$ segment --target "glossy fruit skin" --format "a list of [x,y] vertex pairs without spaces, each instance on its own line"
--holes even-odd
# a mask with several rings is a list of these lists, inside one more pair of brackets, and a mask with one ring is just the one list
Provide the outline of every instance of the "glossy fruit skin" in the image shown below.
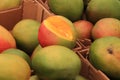
[[80,19],[82,15],[84,7],[83,0],[75,0],[71,1],[65,0],[48,0],[48,5],[50,8],[50,9],[54,14],[61,15],[67,18],[72,21],[76,21]]
[[88,4],[86,11],[87,19],[93,23],[95,23],[99,20],[103,18],[115,18],[120,20],[120,13],[119,15],[120,11],[120,1],[118,0],[90,0],[90,2]]
[[89,60],[90,62],[95,68],[100,70],[104,72],[107,76],[120,79],[120,62],[119,64],[120,58],[120,43],[119,45],[120,39],[118,37],[114,37],[110,36],[109,37],[105,37],[97,39],[91,44],[89,52]]
[[31,60],[28,54],[25,52],[19,49],[15,48],[11,48],[6,50],[5,50],[0,54],[6,54],[17,55],[26,60],[30,67],[31,67]]
[[31,59],[32,59],[37,52],[42,48],[40,44],[39,43],[37,47],[36,45],[36,47],[33,51],[31,57],[30,55]]
[[[77,35],[76,29],[75,28],[72,22],[66,18],[62,16],[58,15],[53,15],[55,16],[51,16],[44,20],[41,24],[40,29],[39,27],[38,38],[39,42],[42,47],[48,46],[51,45],[62,45],[67,47],[71,49],[74,48],[76,43],[75,43],[78,36]],[[59,30],[63,31],[61,36],[58,31],[57,33],[56,30],[55,30],[51,28],[50,29],[46,27],[51,27],[49,26],[44,22],[47,21],[53,26],[54,26],[54,28],[58,27],[59,25],[64,26],[64,24],[62,22],[63,22],[68,25],[69,30],[68,28],[67,31],[68,30],[72,31],[70,32],[71,36],[69,36],[73,38],[72,39],[68,39],[70,37],[67,36],[68,37],[63,36],[66,35],[66,28],[65,30],[64,28],[62,29],[58,29],[60,28],[56,29]],[[56,17],[58,21],[60,18],[61,22],[61,23],[55,22],[54,22],[56,19]],[[52,22],[49,22],[49,19],[52,19]],[[53,24],[55,25],[52,25]]]
[[73,23],[76,29],[78,34],[78,38],[81,39],[87,39],[85,38],[90,39],[91,39],[91,34],[93,26],[94,25],[90,22],[86,20],[79,20]]
[[13,27],[12,32],[12,34],[14,37],[16,41],[17,47],[18,48],[24,51],[30,55],[31,55],[35,47],[39,44],[38,39],[38,31],[40,24],[41,23],[37,21],[32,19],[24,19],[20,21]]
[[1,32],[0,37],[0,53],[5,50],[11,48],[16,48],[16,42],[13,36],[5,27],[0,25],[0,34]]
[[56,80],[56,79],[61,80],[61,79],[63,80],[67,80],[67,79],[71,80],[71,79],[75,78],[75,76],[79,74],[81,67],[81,61],[77,54],[68,48],[63,46],[57,45],[51,45],[53,46],[48,46],[43,48],[36,53],[38,54],[34,55],[34,57],[32,59],[33,69],[34,69],[36,74],[41,78],[43,79]]
[[88,80],[88,79],[81,75],[77,75],[75,79],[76,80]]
[[31,74],[31,70],[27,62],[22,58],[16,55],[6,54],[0,54],[0,65],[1,63],[0,69],[1,73],[0,74],[0,80],[29,80],[29,78]]
[[16,8],[20,6],[23,0],[2,0],[0,4],[0,11],[5,10]]
[[100,38],[108,36],[113,36],[120,37],[120,20],[119,20],[115,18],[105,18],[101,19],[94,25],[91,33],[92,35],[92,37],[94,40]]

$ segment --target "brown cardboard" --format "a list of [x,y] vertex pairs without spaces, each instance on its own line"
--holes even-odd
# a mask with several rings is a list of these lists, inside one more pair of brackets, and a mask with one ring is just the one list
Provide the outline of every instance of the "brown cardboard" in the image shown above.
[[37,20],[41,22],[44,21],[42,20],[49,16],[52,15],[46,12],[48,11],[44,8],[45,7],[41,5],[43,4],[41,4],[36,0],[26,0],[24,1],[23,14],[23,19],[29,18]]
[[43,14],[42,10],[43,11],[41,7],[33,0],[24,0],[23,2],[19,7],[7,10],[1,11],[0,12],[0,25],[1,25],[8,29],[9,30],[11,30],[17,22],[23,19],[28,19],[28,18],[37,20],[41,22],[42,20],[42,12]]
[[[40,7],[36,4],[37,3],[31,0],[25,0],[23,4],[24,8],[23,6],[23,19],[29,19],[27,18],[35,19],[39,20],[39,16],[40,16],[41,16],[41,14],[42,10],[37,8],[39,8]],[[38,17],[37,15],[39,14],[39,15]],[[37,10],[41,10],[39,11]]]
[[2,25],[9,30],[11,30],[17,22],[23,19],[32,19],[36,20],[40,22],[44,21],[42,20],[49,16],[52,14],[47,13],[47,9],[46,11],[43,6],[36,0],[24,0],[22,4],[17,8],[15,8],[3,11],[0,11],[0,25]]
[[0,25],[1,25],[8,29],[9,30],[11,30],[16,23],[20,20],[22,19],[22,6],[20,6],[20,7],[8,10],[2,11],[0,11]]

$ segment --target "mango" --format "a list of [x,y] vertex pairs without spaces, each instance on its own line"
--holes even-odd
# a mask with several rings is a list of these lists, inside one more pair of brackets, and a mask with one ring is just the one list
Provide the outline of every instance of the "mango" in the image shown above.
[[40,24],[41,23],[36,20],[30,19],[22,19],[24,20],[20,20],[17,24],[16,23],[12,30],[12,32],[11,30],[12,34],[14,37],[16,41],[17,47],[18,48],[24,51],[30,55],[31,55],[35,47],[39,44],[38,39],[38,31]]
[[120,19],[120,0],[90,0],[90,2],[89,2],[87,7],[86,12],[87,19],[93,23],[95,23],[99,20],[103,18],[115,18]]
[[72,1],[66,0],[48,0],[48,5],[50,9],[53,13],[57,15],[61,15],[67,18],[72,21],[77,21],[77,20],[81,19],[81,17],[83,13],[84,5],[83,0],[70,0]]
[[81,69],[81,60],[77,54],[75,52],[68,48],[60,45],[50,45],[52,46],[48,46],[43,48],[36,53],[32,59],[32,67],[34,70],[36,75],[42,80],[74,80],[75,78],[79,73]]
[[0,26],[0,52],[1,52],[7,49],[12,48],[16,48],[16,42],[13,36],[10,32],[11,31],[9,31],[4,27],[1,25]]
[[77,33],[76,29],[73,24],[70,20],[62,16],[58,15],[53,15],[55,16],[51,16],[45,19],[41,24],[40,29],[39,27],[38,38],[39,42],[42,47],[48,46],[51,45],[61,45],[65,46],[69,48],[73,48],[75,47],[75,43],[77,38]]

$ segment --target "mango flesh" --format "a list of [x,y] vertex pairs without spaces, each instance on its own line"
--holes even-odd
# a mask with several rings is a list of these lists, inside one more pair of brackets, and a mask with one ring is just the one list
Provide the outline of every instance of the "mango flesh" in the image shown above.
[[90,2],[88,4],[86,11],[87,19],[92,22],[95,23],[102,18],[115,18],[120,19],[120,13],[119,15],[120,11],[120,0],[90,0]]
[[37,46],[36,47],[33,51],[31,56],[31,60],[37,52],[42,48],[40,44]]
[[0,52],[1,52],[7,49],[12,48],[16,48],[16,42],[13,36],[12,35],[7,29],[0,25],[0,44],[1,48],[0,46]]
[[[57,16],[59,17],[55,17],[55,19],[54,17],[47,19],[44,21],[45,26],[46,24],[46,28],[47,28],[51,31],[58,36],[62,37],[66,39],[71,40],[73,39],[72,31],[70,27],[69,28],[69,24],[62,20],[64,18]],[[54,22],[53,19],[53,18],[54,18]]]
[[77,75],[75,79],[76,80],[88,80],[88,79],[81,75]]
[[40,45],[44,47],[50,45],[56,45],[54,44],[62,45],[67,47],[72,48],[75,46],[75,42],[77,38],[77,33],[75,28],[72,22],[66,18],[62,16],[56,15],[54,16],[49,17],[43,21],[39,29],[38,37]]

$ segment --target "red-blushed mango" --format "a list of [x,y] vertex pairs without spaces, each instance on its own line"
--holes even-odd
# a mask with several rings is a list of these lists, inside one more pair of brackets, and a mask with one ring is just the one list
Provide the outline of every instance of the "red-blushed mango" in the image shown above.
[[97,39],[102,37],[111,36],[120,37],[120,20],[119,20],[115,18],[104,18],[102,19],[101,19],[98,21],[97,22],[94,26],[92,30],[92,37],[93,39]]
[[76,29],[73,24],[70,20],[62,16],[58,15],[53,15],[55,16],[51,16],[45,19],[42,23],[39,29],[38,35],[38,39],[41,46],[43,47],[51,45],[61,45],[65,46],[69,48],[73,48],[75,45],[76,40],[77,38],[77,34]]
[[10,32],[4,27],[0,25],[0,52],[1,52],[7,49],[12,48],[16,48],[16,42],[14,38]]
[[78,34],[78,38],[81,39],[87,38],[90,39],[91,37],[91,33],[93,26],[94,25],[90,22],[86,20],[79,20],[75,22],[74,23],[74,24]]

